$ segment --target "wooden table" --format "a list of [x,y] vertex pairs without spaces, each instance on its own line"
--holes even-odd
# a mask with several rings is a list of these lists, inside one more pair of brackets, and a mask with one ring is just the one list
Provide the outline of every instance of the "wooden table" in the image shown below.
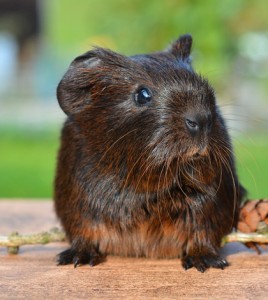
[[[224,270],[211,269],[202,274],[193,269],[187,271],[183,270],[178,259],[166,260],[158,260],[112,257],[108,256],[107,261],[95,267],[84,266],[74,269],[72,265],[57,267],[55,261],[55,255],[67,247],[67,243],[52,243],[54,244],[21,247],[19,255],[7,254],[6,249],[0,246],[0,299],[136,299],[255,299],[268,299],[268,252],[259,255],[238,243],[230,243],[221,250],[232,266]],[[0,235],[10,234],[13,230],[22,233],[34,233],[47,230],[55,226],[59,226],[53,210],[53,203],[49,201],[14,201],[0,200]]]

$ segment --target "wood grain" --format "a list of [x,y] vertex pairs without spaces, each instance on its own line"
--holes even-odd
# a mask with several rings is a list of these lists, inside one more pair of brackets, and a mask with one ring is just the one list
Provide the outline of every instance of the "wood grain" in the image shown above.
[[[221,250],[231,264],[225,271],[212,269],[202,274],[193,269],[187,271],[183,270],[178,259],[166,260],[158,260],[112,257],[108,256],[106,262],[95,267],[83,266],[75,269],[71,266],[65,266],[57,267],[55,261],[56,254],[65,249],[68,245],[61,242],[42,246],[25,246],[21,248],[19,255],[8,255],[5,248],[0,248],[0,299],[7,299],[132,299],[268,299],[268,251],[259,256],[239,243],[230,243]],[[8,234],[13,231],[18,231],[22,233],[31,233],[49,229],[58,224],[53,212],[53,205],[51,201],[0,201],[0,234]]]

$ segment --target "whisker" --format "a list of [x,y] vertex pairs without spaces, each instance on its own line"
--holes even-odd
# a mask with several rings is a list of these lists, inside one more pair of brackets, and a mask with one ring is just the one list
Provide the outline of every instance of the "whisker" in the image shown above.
[[[232,168],[230,164],[229,160],[226,159],[230,157],[230,151],[226,151],[226,148],[225,150],[223,146],[221,149],[227,156],[228,157],[224,157],[221,153],[221,151],[219,151],[219,155],[218,156],[220,160],[221,160],[223,165],[224,165],[231,177],[233,188],[233,195],[234,193],[233,200],[233,204],[234,202],[233,209],[233,221],[234,223],[235,213],[236,215],[236,210],[238,207],[237,200],[238,202],[237,195],[238,197],[238,192],[236,187],[236,183]],[[218,147],[217,145],[216,147]]]
[[137,130],[138,129],[134,129],[130,131],[120,137],[114,142],[111,145],[104,153],[99,161],[99,165],[100,163],[103,159],[104,159],[107,154],[119,141],[123,139],[128,135],[133,132]]

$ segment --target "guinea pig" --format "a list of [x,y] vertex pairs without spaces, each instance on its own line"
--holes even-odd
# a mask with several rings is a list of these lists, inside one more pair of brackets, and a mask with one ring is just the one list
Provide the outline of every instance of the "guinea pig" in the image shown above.
[[58,265],[72,264],[77,265],[88,264],[92,266],[104,261],[107,254],[124,256],[158,258],[180,258],[184,269],[193,267],[202,272],[211,267],[223,269],[229,265],[225,258],[220,257],[219,252],[222,237],[230,232],[237,224],[240,203],[245,194],[244,188],[240,185],[237,174],[231,141],[223,118],[216,102],[214,91],[206,79],[197,74],[193,69],[190,57],[192,37],[187,34],[179,37],[167,50],[143,55],[125,56],[106,49],[96,48],[74,59],[57,87],[57,98],[60,106],[67,116],[62,132],[55,182],[55,209],[71,245],[69,249],[58,255]]

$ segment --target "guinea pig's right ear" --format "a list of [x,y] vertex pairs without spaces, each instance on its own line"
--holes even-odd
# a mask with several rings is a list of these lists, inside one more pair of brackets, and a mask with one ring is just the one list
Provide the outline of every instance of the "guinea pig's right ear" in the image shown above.
[[89,77],[89,71],[95,68],[99,64],[100,60],[96,55],[95,51],[92,50],[74,59],[69,68],[58,85],[57,90],[57,98],[60,106],[64,112],[68,115],[76,114],[85,108],[91,102]]
[[181,60],[185,62],[190,63],[190,58],[192,43],[192,37],[190,34],[186,34],[181,36],[171,45],[171,48],[169,48],[169,52],[170,52],[179,60]]

